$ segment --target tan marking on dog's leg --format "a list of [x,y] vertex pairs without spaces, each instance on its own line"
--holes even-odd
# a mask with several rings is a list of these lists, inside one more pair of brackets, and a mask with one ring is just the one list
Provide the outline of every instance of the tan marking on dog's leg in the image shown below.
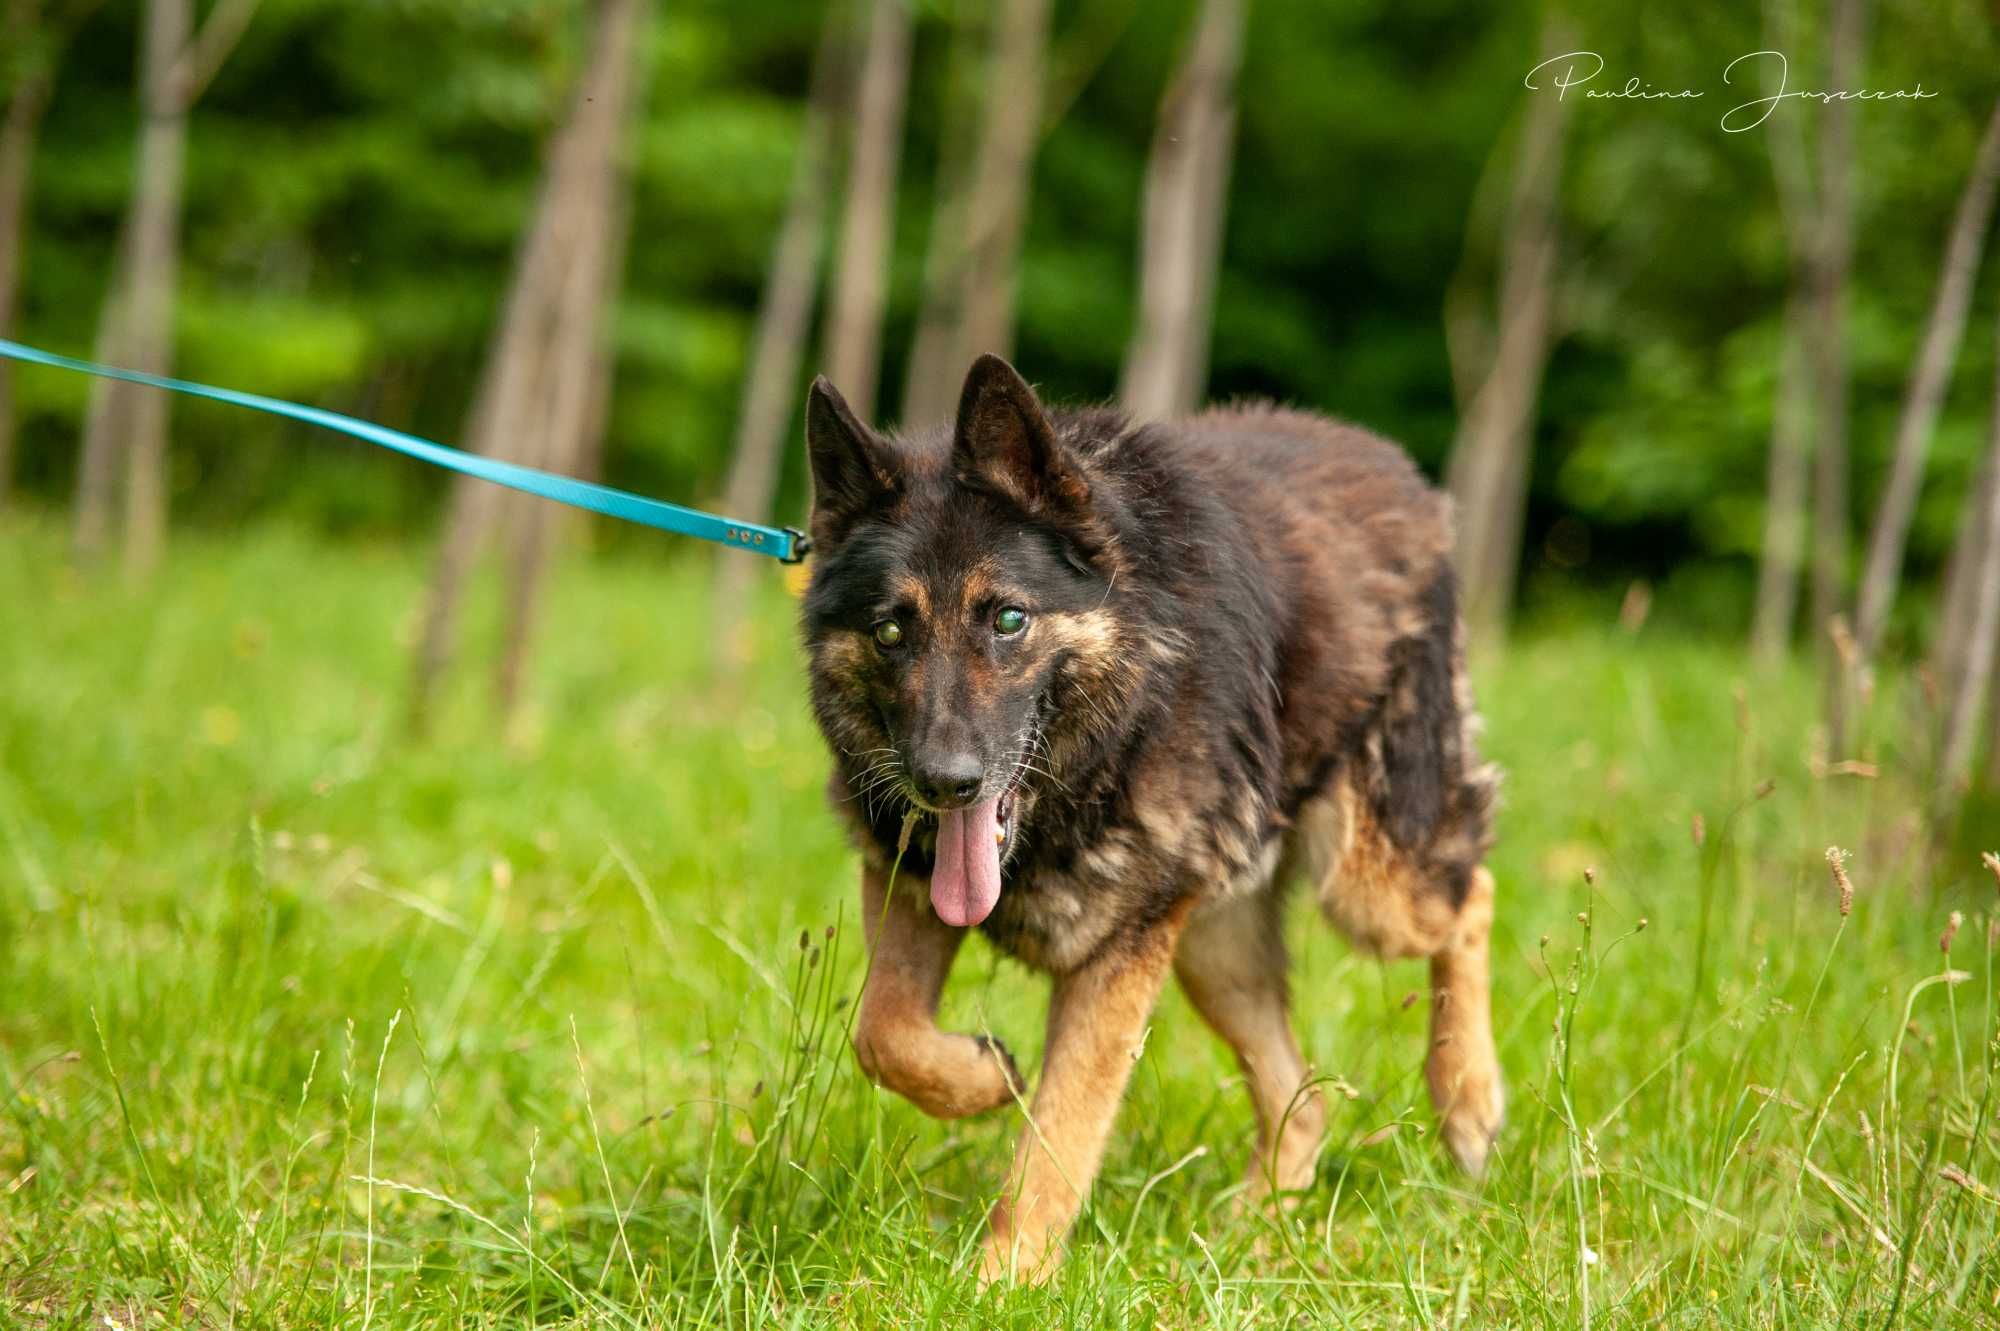
[[1257,1125],[1256,1149],[1246,1168],[1245,1179],[1251,1197],[1305,1188],[1311,1183],[1324,1135],[1325,1109],[1318,1089],[1306,1085],[1310,1076],[1288,1017],[1287,962],[1275,895],[1259,895],[1206,908],[1193,917],[1176,951],[1175,968],[1181,986],[1202,1018],[1234,1051],[1255,1109]]
[[1430,1048],[1426,1062],[1426,1076],[1445,1142],[1460,1165],[1472,1176],[1480,1175],[1504,1117],[1504,1093],[1491,1029],[1488,944],[1494,909],[1494,881],[1488,868],[1476,868],[1453,935],[1430,959],[1432,994]]
[[1007,1190],[993,1208],[980,1271],[982,1283],[1012,1275],[1038,1280],[1053,1270],[1059,1242],[1078,1211],[1100,1165],[1106,1142],[1192,901],[1188,901],[1137,937],[1112,943],[1101,956],[1054,982],[1041,1080],[1011,1168]]
[[940,922],[923,896],[921,880],[901,880],[893,897],[886,890],[886,875],[869,867],[863,874],[863,912],[871,953],[852,1042],[860,1065],[871,1080],[901,1095],[928,1114],[942,1118],[965,1117],[1008,1103],[1023,1083],[1009,1053],[998,1041],[938,1030],[936,1016],[941,991],[965,932]]

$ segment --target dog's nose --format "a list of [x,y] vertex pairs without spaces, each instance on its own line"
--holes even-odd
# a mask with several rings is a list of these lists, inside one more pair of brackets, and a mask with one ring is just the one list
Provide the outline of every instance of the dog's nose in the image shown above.
[[928,756],[920,760],[913,773],[919,792],[927,803],[939,808],[956,808],[970,803],[977,794],[982,784],[983,766],[975,753],[960,752]]

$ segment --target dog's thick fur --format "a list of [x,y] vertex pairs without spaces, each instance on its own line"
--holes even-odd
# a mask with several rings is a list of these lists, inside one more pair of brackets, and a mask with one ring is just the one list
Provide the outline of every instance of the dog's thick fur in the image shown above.
[[[809,401],[815,555],[803,613],[816,715],[834,755],[833,805],[857,830],[872,955],[854,1040],[864,1070],[935,1116],[963,1116],[1012,1102],[1022,1079],[998,1042],[938,1030],[937,1000],[964,931],[944,925],[925,896],[935,833],[911,766],[937,733],[979,753],[985,791],[1011,790],[1002,896],[980,927],[998,947],[1055,978],[1044,1062],[1007,1189],[992,1214],[983,1275],[1044,1273],[1092,1180],[1157,995],[1171,968],[1201,1015],[1236,1051],[1257,1113],[1252,1191],[1310,1183],[1325,1116],[1290,1027],[1280,909],[1288,882],[1310,881],[1326,914],[1354,943],[1380,956],[1431,958],[1432,1030],[1425,1070],[1450,1151],[1476,1173],[1502,1121],[1502,1091],[1489,1022],[1487,943],[1495,886],[1485,867],[1496,775],[1478,759],[1450,556],[1450,507],[1396,446],[1351,426],[1271,406],[1229,407],[1166,425],[1136,425],[1110,409],[1048,410],[1006,362],[986,356],[971,369],[954,429],[891,437],[864,426],[823,379]],[[1025,610],[1028,627],[1002,638],[993,626],[1000,606]],[[891,895],[889,881],[908,813],[918,814]],[[890,618],[900,639],[887,649],[873,635]]]

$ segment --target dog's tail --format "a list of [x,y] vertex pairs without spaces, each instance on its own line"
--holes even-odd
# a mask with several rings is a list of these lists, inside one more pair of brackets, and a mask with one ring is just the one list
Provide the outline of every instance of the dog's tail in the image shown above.
[[[1499,770],[1480,758],[1477,741],[1481,725],[1467,677],[1456,578],[1448,566],[1440,570],[1419,599],[1415,627],[1389,647],[1389,667],[1382,697],[1360,730],[1332,799],[1306,814],[1320,825],[1301,828],[1309,863],[1305,866],[1318,890],[1323,910],[1341,930],[1365,944],[1377,930],[1363,918],[1373,914],[1359,898],[1377,891],[1436,893],[1457,913],[1470,891],[1473,875],[1490,849]],[[1385,936],[1376,949],[1400,950]]]

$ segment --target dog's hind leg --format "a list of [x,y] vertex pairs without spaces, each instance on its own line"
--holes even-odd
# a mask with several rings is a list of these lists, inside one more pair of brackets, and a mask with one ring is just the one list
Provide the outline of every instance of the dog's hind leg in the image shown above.
[[1358,947],[1381,958],[1429,958],[1432,993],[1430,1043],[1425,1062],[1426,1080],[1441,1121],[1442,1137],[1457,1162],[1471,1174],[1479,1174],[1503,1121],[1504,1095],[1491,1028],[1488,945],[1494,910],[1494,880],[1483,865],[1463,871],[1464,894],[1460,899],[1437,866],[1425,867],[1389,839],[1363,799],[1345,784],[1330,798],[1308,802],[1296,821],[1326,916]]
[[982,1254],[981,1279],[985,1283],[1014,1274],[1038,1280],[1054,1270],[1057,1246],[1090,1190],[1129,1077],[1142,1050],[1147,1024],[1163,985],[1192,899],[1134,934],[1114,940],[1077,970],[1057,977],[1053,990],[1041,1077],[1009,1175],[1009,1187],[994,1206]]
[[1480,1175],[1503,1120],[1504,1098],[1491,1025],[1489,983],[1489,937],[1494,911],[1494,879],[1483,865],[1473,870],[1469,889],[1451,932],[1429,959],[1432,993],[1430,1045],[1425,1068],[1430,1094],[1441,1121],[1442,1136],[1455,1159],[1469,1174]]
[[907,1098],[926,1113],[939,1118],[961,1118],[1003,1105],[1012,1099],[1023,1083],[1010,1053],[995,1039],[943,1032],[935,1024],[941,990],[966,931],[946,926],[933,912],[918,883],[887,891],[887,874],[870,867],[863,874],[863,916],[871,953],[852,1042],[859,1062],[869,1079]]
[[1175,969],[1182,988],[1203,1019],[1233,1049],[1253,1103],[1257,1121],[1256,1149],[1246,1169],[1245,1182],[1252,1196],[1304,1188],[1311,1183],[1324,1132],[1325,1110],[1318,1090],[1312,1086],[1289,1019],[1286,952],[1282,935],[1281,896],[1274,888],[1203,907],[1193,916],[1176,952]]

